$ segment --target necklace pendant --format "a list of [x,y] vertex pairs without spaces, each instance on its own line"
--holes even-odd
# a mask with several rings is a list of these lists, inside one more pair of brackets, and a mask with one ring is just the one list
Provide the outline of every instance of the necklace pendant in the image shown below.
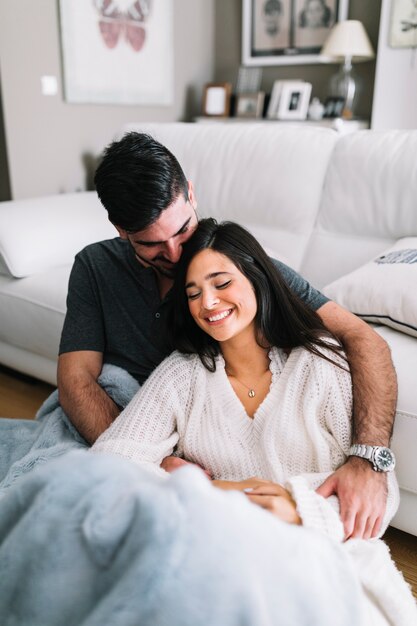
[[255,397],[255,395],[256,395],[254,390],[253,389],[249,389],[248,396],[251,398]]

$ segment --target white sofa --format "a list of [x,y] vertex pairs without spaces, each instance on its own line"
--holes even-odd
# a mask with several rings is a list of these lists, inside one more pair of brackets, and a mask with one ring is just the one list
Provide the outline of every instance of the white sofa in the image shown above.
[[[128,125],[121,131],[140,130],[149,132],[172,150],[195,185],[200,215],[235,220],[247,226],[268,250],[298,270],[316,286],[356,312],[383,322],[375,328],[390,344],[399,382],[398,408],[392,444],[397,456],[397,473],[401,489],[401,507],[392,525],[417,535],[417,324],[417,256],[414,263],[372,263],[350,275],[404,237],[417,237],[417,131],[360,132],[342,136],[331,130],[306,127],[282,128],[277,124],[243,124],[232,125],[158,124]],[[74,253],[90,242],[116,235],[95,193],[82,193],[0,203],[0,363],[54,384],[59,337],[64,317],[67,282]],[[398,243],[397,249],[417,249],[416,239]],[[377,266],[382,270],[376,279],[373,273]]]

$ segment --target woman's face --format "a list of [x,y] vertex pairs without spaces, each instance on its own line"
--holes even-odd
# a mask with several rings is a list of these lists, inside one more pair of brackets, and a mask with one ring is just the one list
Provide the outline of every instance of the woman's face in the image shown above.
[[227,256],[210,249],[206,249],[197,254],[190,263],[186,277],[186,291],[190,313],[198,326],[217,341],[222,342],[241,336],[255,336],[254,320],[257,310],[257,303],[254,290],[249,280],[244,276]]

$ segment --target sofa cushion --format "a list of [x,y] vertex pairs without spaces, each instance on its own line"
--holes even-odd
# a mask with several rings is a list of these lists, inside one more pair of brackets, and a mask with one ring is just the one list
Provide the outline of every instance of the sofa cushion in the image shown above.
[[345,274],[356,269],[399,239],[417,235],[416,191],[417,187],[417,131],[393,130],[382,132],[364,130],[339,137],[332,155],[325,179],[321,204],[315,229],[310,241],[300,269],[301,273],[316,286],[321,288]]
[[394,240],[417,233],[417,218],[415,193],[417,182],[417,131],[394,130],[385,132],[366,130],[342,136],[337,143],[330,162],[326,177],[318,224],[323,230],[346,235],[354,235],[364,238],[381,239],[388,238]]
[[66,299],[68,282],[71,265],[67,265],[19,279],[8,276],[0,276],[0,342],[4,343],[48,359],[56,360],[58,353],[59,344],[66,308]]
[[72,263],[75,254],[89,243],[116,236],[117,232],[107,219],[107,215],[95,192],[82,192],[15,201],[0,202],[0,273],[12,275],[17,278],[26,277],[49,269],[49,268]]
[[395,329],[417,337],[417,237],[407,237],[399,240],[391,247],[355,271],[342,277],[324,288],[323,292],[330,298],[365,320],[389,326]]

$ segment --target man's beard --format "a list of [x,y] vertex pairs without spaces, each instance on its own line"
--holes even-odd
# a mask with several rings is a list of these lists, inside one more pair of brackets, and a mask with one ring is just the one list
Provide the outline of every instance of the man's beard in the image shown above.
[[[147,267],[151,267],[160,275],[173,280],[175,278],[176,268],[176,264],[172,264],[163,257],[156,257],[152,261],[144,258],[139,255],[135,251],[135,255],[138,261],[139,261]],[[162,261],[168,264],[167,267],[162,266],[157,263],[158,261]]]
[[150,263],[151,267],[153,267],[157,273],[167,278],[174,279],[176,274],[176,264],[171,264],[171,267],[167,267],[167,268],[156,265],[157,264]]

